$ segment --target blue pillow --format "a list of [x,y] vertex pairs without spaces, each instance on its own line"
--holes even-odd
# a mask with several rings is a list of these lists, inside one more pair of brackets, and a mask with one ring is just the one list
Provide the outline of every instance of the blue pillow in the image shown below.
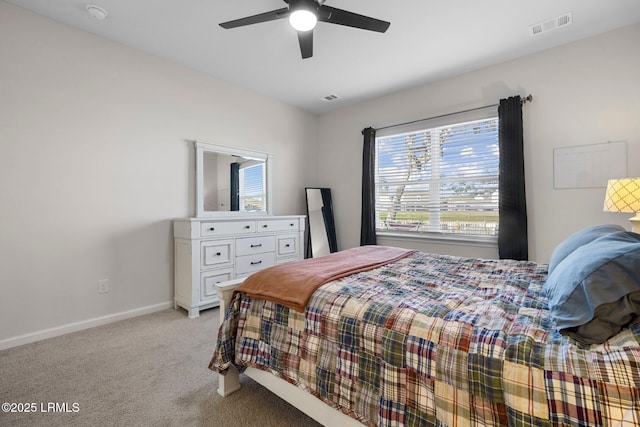
[[[612,336],[640,313],[640,304],[614,304],[634,293],[640,291],[640,235],[632,232],[616,232],[607,234],[577,248],[557,265],[544,284],[544,289],[549,300],[549,308],[560,332],[567,331],[574,333],[574,338],[586,343],[603,342]],[[594,332],[588,328],[576,329],[587,324],[600,325],[609,322],[614,318],[621,319],[620,314],[611,311],[625,305],[629,311],[628,316],[624,317],[625,324],[612,324],[609,333],[604,336],[601,330]],[[594,319],[595,315],[606,317],[602,319]],[[601,307],[610,308],[609,310],[597,310]]]
[[611,233],[625,231],[625,229],[618,225],[609,224],[605,225],[598,225],[586,228],[583,229],[571,235],[559,244],[552,253],[548,269],[549,274],[551,274],[558,264],[579,247],[589,243],[601,236]]

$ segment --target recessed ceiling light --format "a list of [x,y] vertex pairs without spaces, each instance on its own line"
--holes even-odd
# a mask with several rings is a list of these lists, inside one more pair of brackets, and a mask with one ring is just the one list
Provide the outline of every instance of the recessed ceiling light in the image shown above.
[[98,20],[104,20],[107,16],[107,11],[103,8],[99,6],[95,5],[88,5],[87,4],[86,9],[89,14],[89,15]]

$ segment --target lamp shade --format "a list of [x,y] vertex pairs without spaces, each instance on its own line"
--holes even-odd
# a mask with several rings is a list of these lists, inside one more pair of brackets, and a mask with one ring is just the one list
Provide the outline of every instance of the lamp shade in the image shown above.
[[608,181],[605,197],[604,206],[604,211],[611,212],[622,212],[631,213],[640,212],[640,178],[625,178],[623,179],[613,179]]

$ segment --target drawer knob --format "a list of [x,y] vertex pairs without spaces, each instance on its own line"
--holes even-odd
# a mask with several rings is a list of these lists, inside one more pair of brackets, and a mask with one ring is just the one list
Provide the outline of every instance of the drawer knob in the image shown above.
[[293,227],[296,225],[293,223],[291,223],[290,226]]
[[216,255],[217,256],[221,256],[221,252],[217,252]]
[[267,224],[263,224],[262,228],[263,227],[264,228],[268,228],[268,225]]
[[250,225],[247,225],[243,228],[247,229],[250,229]]
[[262,244],[253,244],[249,246],[252,248],[257,248],[262,247]]
[[290,247],[290,244],[286,244],[285,247],[288,248]]
[[215,228],[214,227],[210,227],[209,230],[211,231],[215,231]]
[[249,263],[252,265],[258,265],[262,263],[262,260],[258,261]]

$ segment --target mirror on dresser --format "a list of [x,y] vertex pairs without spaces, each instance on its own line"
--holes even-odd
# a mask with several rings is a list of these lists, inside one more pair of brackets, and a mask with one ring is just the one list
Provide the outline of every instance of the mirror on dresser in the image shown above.
[[247,150],[196,141],[196,217],[220,217],[259,214],[271,214],[271,189],[270,182],[271,156],[267,153]]

